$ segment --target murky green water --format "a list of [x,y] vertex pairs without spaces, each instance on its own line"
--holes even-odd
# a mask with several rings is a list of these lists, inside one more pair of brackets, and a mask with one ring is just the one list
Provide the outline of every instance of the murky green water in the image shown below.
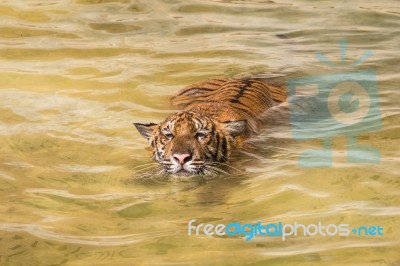
[[[400,7],[397,1],[193,1],[76,0],[18,1],[5,0],[0,3],[0,243],[0,265],[324,265],[400,265],[399,123]],[[290,140],[290,129],[268,127],[262,135],[263,146],[255,155],[238,156],[232,164],[245,172],[241,175],[201,182],[197,180],[148,183],[133,181],[143,165],[151,162],[146,141],[132,128],[132,122],[159,121],[173,111],[167,99],[186,84],[211,77],[259,74],[280,75],[281,80],[294,76],[328,74],[337,71],[316,60],[315,53],[320,51],[334,62],[341,62],[338,41],[346,37],[348,46],[346,63],[351,64],[368,48],[374,55],[360,65],[343,71],[374,69],[377,74],[383,130],[360,135],[360,142],[370,144],[379,149],[382,157],[380,164],[350,164],[346,162],[346,138],[333,138],[334,160],[332,169],[310,169],[298,167],[298,155],[306,149],[317,145],[316,141],[297,142]],[[385,235],[374,237],[307,236],[289,237],[285,242],[277,237],[257,237],[250,241],[235,237],[187,236],[187,224],[190,219],[215,224],[267,222],[340,224],[383,226]]]

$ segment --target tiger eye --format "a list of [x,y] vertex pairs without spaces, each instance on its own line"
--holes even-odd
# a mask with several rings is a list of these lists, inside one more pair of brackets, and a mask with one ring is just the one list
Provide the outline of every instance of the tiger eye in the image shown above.
[[174,136],[172,133],[165,133],[164,136],[171,140]]
[[207,136],[206,133],[202,132],[197,132],[196,134],[196,138],[197,138],[201,139],[206,137]]

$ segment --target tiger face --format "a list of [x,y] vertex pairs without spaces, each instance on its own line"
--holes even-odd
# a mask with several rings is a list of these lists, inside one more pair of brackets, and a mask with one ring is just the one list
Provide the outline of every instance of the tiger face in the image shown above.
[[149,123],[145,124],[137,123],[133,123],[141,135],[147,138],[153,150],[153,159],[161,164],[164,172],[168,174],[181,174],[202,175],[214,172],[215,168],[214,163],[223,162],[227,161],[231,153],[231,149],[234,144],[234,138],[244,132],[246,127],[246,120],[219,122],[204,114],[188,111],[183,111],[172,115],[159,124]]

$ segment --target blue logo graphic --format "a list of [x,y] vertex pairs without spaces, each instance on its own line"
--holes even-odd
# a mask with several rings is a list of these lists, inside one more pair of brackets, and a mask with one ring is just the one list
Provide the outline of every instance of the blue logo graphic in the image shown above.
[[[366,69],[357,71],[341,72],[317,76],[293,78],[286,81],[293,138],[298,140],[315,139],[320,139],[322,143],[321,149],[315,150],[306,150],[300,155],[299,164],[302,167],[317,168],[332,167],[332,138],[336,136],[347,136],[347,161],[353,163],[378,163],[380,159],[380,152],[372,146],[357,143],[357,135],[368,132],[379,130],[381,126],[381,121],[376,76],[374,70]],[[317,53],[317,58],[323,63],[333,68],[338,67],[322,54]],[[373,53],[368,49],[351,66],[356,66],[360,64]],[[346,41],[341,39],[340,46],[342,65],[346,56]]]

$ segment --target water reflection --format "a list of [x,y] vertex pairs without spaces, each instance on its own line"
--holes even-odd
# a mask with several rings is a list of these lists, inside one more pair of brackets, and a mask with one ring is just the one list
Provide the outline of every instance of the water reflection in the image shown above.
[[[289,3],[274,1],[135,1],[123,0],[17,1],[5,0],[0,5],[0,60],[0,201],[0,240],[2,265],[55,265],[150,264],[311,265],[332,264],[395,265],[399,263],[398,254],[399,239],[398,128],[399,123],[398,92],[399,74],[395,66],[399,65],[398,4],[394,1],[354,1],[350,2],[304,1]],[[341,62],[337,44],[340,38],[347,38],[349,60],[358,58],[362,51],[370,48],[374,54],[355,70],[374,69],[377,73],[382,129],[377,132],[361,134],[358,141],[379,148],[382,156],[380,164],[353,164],[346,160],[346,139],[339,136],[333,140],[333,168],[307,169],[298,167],[298,156],[301,151],[320,148],[319,140],[296,141],[292,139],[292,131],[279,109],[265,118],[269,122],[248,149],[234,155],[230,166],[240,169],[217,177],[155,179],[153,173],[140,177],[153,166],[147,142],[133,129],[132,122],[159,122],[175,111],[169,104],[168,98],[185,85],[217,76],[260,76],[284,83],[288,78],[328,74],[337,71],[316,61],[315,52],[323,52],[332,62]],[[386,229],[383,238],[319,238],[297,237],[284,242],[276,239],[258,237],[249,242],[240,238],[214,237],[188,237],[187,222],[192,219],[214,223],[274,221],[313,223],[317,222],[380,225]]]

